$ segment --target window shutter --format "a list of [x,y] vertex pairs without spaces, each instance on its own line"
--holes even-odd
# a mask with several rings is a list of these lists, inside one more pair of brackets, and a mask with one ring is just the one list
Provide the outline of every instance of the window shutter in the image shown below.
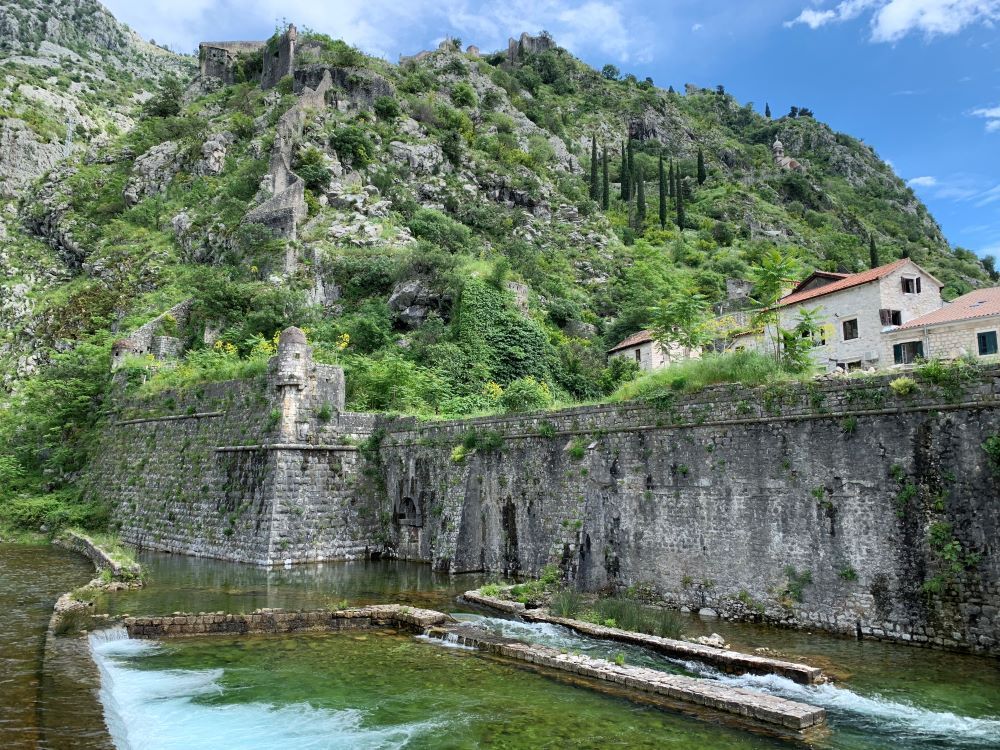
[[902,344],[895,344],[893,347],[893,355],[895,364],[903,364]]
[[891,311],[887,309],[880,309],[879,311],[880,321],[883,326],[887,326],[891,325]]
[[921,278],[918,276],[915,280],[915,290],[917,294],[921,293]]
[[905,278],[901,278],[901,289],[904,294],[907,293],[907,279]]

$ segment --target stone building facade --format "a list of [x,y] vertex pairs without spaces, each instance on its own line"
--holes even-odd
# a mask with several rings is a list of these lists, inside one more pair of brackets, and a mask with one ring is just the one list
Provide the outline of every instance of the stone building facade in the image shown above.
[[636,362],[642,371],[649,371],[663,368],[672,363],[687,359],[700,358],[702,349],[685,347],[674,344],[667,346],[656,340],[650,330],[643,330],[627,338],[620,342],[608,352],[609,359],[618,357],[628,359]]
[[119,339],[112,344],[112,353],[111,370],[118,370],[130,356],[151,356],[157,360],[173,359],[178,357],[184,352],[184,339],[177,334],[182,332],[188,321],[193,300],[186,300],[169,309],[134,331],[125,338]]
[[1000,348],[1000,288],[989,288],[974,291],[960,297],[941,308],[907,322],[885,334],[886,352],[891,358],[887,360],[896,364],[910,364],[918,357],[950,359],[966,356],[977,357],[996,357]]
[[[814,273],[799,284],[779,302],[780,326],[787,330],[795,327],[803,310],[814,310],[823,330],[814,339],[813,358],[816,365],[826,370],[887,367],[893,363],[892,348],[882,333],[942,307],[940,282],[911,260],[903,259],[857,274]],[[764,333],[768,348],[773,350],[775,331],[771,328]]]

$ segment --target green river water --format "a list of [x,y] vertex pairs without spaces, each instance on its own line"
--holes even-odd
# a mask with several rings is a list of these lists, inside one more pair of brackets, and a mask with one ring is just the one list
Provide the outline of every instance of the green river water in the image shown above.
[[[824,668],[838,676],[837,684],[806,688],[776,677],[726,677],[698,665],[675,663],[653,654],[589,640],[550,625],[520,623],[488,615],[456,600],[456,595],[482,582],[478,575],[445,576],[423,565],[393,561],[337,563],[272,570],[210,560],[149,554],[142,558],[151,578],[146,588],[103,595],[97,607],[112,614],[162,614],[177,611],[248,611],[260,607],[311,608],[341,603],[399,602],[451,612],[497,633],[608,657],[623,651],[627,662],[703,676],[820,705],[828,709],[829,729],[801,740],[746,731],[725,717],[680,708],[635,704],[619,694],[597,691],[568,679],[393,631],[283,637],[197,638],[155,643],[127,640],[120,631],[92,636],[90,646],[100,677],[61,685],[38,678],[40,667],[22,669],[4,683],[0,747],[99,747],[99,742],[67,744],[65,732],[40,743],[29,727],[36,712],[12,709],[9,690],[40,705],[84,703],[100,687],[100,702],[94,710],[63,711],[62,723],[77,721],[80,737],[93,737],[103,714],[116,747],[126,750],[261,748],[609,748],[769,748],[773,747],[862,748],[1000,748],[1000,668],[995,660],[864,641],[691,618],[684,625],[689,636],[717,631],[740,649],[765,647]],[[37,643],[54,595],[89,578],[85,566],[60,552],[0,545],[0,595],[7,606],[34,613],[15,620],[18,642]],[[5,652],[12,639],[9,629],[0,638]]]

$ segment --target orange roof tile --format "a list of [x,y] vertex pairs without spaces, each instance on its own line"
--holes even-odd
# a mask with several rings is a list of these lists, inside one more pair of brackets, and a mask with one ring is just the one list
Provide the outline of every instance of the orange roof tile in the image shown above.
[[920,317],[911,320],[894,330],[908,329],[1000,315],[1000,287],[992,287],[974,291],[957,298],[950,303],[939,309]]
[[891,263],[858,273],[849,275],[823,286],[801,292],[794,292],[784,297],[778,301],[777,307],[782,307],[822,296],[845,289],[857,286],[881,279],[910,262],[906,257]]
[[653,340],[652,332],[648,330],[642,330],[626,338],[609,350],[609,352],[614,352],[626,348],[642,344]]

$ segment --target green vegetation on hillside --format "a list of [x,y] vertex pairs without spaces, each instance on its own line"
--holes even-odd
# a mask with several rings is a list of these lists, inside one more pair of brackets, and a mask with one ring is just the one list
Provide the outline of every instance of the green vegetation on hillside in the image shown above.
[[[715,358],[632,383],[635,365],[605,358],[610,345],[680,309],[669,300],[696,299],[702,312],[724,298],[727,277],[748,278],[777,248],[801,269],[860,271],[876,253],[883,263],[907,255],[941,278],[950,297],[987,282],[989,271],[968,250],[950,249],[923,205],[869,147],[807,115],[771,120],[719,90],[665,91],[607,68],[599,73],[558,48],[508,64],[505,54],[475,58],[447,48],[394,67],[323,35],[305,32],[302,64],[335,66],[337,106],[308,112],[291,163],[305,183],[309,216],[290,242],[243,218],[263,199],[277,121],[296,101],[290,78],[268,93],[257,86],[258,59],[242,58],[234,86],[200,85],[167,76],[155,83],[137,73],[104,92],[120,106],[141,88],[153,93],[129,104],[135,127],[105,128],[111,139],[54,170],[4,215],[0,244],[9,282],[24,306],[0,310],[5,326],[0,353],[11,405],[0,419],[1,512],[7,524],[100,524],[100,509],[73,504],[73,480],[86,459],[89,437],[107,406],[109,344],[179,301],[194,299],[191,320],[177,333],[189,348],[179,364],[130,360],[124,380],[143,393],[262,372],[278,331],[291,324],[305,328],[319,360],[346,368],[349,408],[451,416],[655,394],[724,381],[764,382],[780,374],[751,357]],[[44,140],[59,140],[60,123],[42,106],[28,123]],[[779,169],[770,154],[775,137],[806,169],[801,173]],[[5,66],[20,86],[48,73]],[[201,335],[207,326],[220,333],[211,345]],[[8,104],[24,114],[19,92]],[[74,83],[69,65],[57,80]]]

